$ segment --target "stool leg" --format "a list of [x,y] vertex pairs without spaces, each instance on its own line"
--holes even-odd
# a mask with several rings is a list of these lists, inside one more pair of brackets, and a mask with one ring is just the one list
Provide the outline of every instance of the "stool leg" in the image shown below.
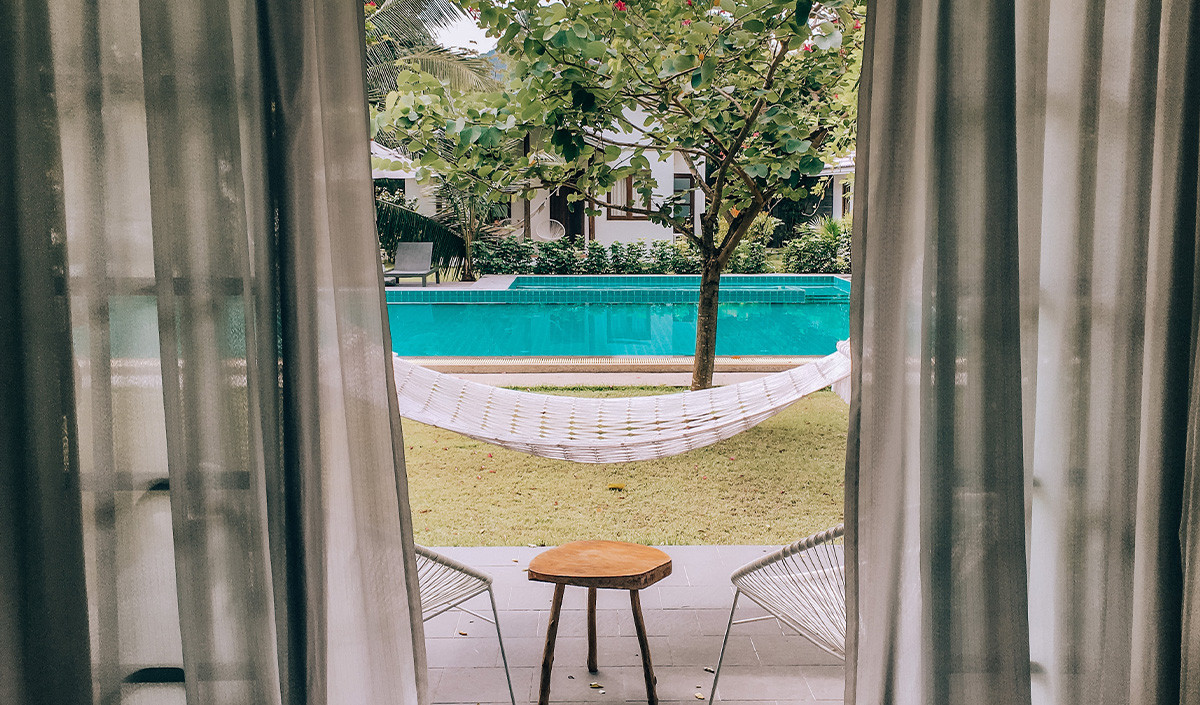
[[631,603],[634,622],[640,648],[647,691],[647,698],[649,705],[658,705],[658,700],[656,692],[656,681],[653,670],[646,631],[641,609],[639,590],[630,590]]
[[542,665],[539,698],[539,705],[548,705],[549,700],[551,677],[555,643],[559,622],[562,601],[565,589],[565,584],[556,584],[548,626]]
[[597,594],[597,589],[593,587],[588,587],[588,652],[587,667],[590,673],[598,673],[597,656],[596,612]]

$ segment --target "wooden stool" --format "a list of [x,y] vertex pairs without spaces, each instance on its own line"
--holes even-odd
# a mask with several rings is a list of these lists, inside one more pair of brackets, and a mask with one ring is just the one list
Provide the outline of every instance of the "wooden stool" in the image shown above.
[[567,585],[588,587],[588,670],[593,673],[597,672],[596,603],[598,589],[629,589],[635,628],[640,647],[649,705],[658,705],[648,641],[640,604],[639,590],[650,586],[671,574],[672,564],[669,555],[655,548],[623,542],[603,541],[577,541],[547,550],[530,561],[528,572],[528,580],[556,583],[549,621],[541,673],[539,705],[548,705],[552,665],[562,600]]

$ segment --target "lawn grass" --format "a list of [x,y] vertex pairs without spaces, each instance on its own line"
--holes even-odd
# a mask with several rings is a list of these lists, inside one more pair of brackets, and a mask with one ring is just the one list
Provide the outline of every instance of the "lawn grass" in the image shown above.
[[[403,421],[410,495],[417,543],[431,546],[554,545],[577,539],[608,539],[650,544],[783,544],[840,522],[843,515],[843,476],[848,412],[846,404],[828,390],[809,396],[763,424],[716,445],[666,459],[620,464],[593,465],[534,457],[476,441],[454,433],[407,420]],[[682,390],[662,387],[539,389],[533,391],[584,396],[620,396],[672,393]],[[609,489],[610,483],[625,484],[622,492]]]

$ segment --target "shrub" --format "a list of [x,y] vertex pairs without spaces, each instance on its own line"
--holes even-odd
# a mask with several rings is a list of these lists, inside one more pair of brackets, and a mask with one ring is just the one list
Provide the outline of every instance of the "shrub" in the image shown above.
[[727,266],[728,271],[733,273],[754,274],[760,274],[769,271],[767,263],[767,253],[765,244],[759,240],[755,242],[744,242],[738,245]]
[[587,244],[586,255],[580,266],[581,273],[596,275],[606,274],[612,272],[607,249],[597,241],[592,241]]
[[806,224],[800,234],[784,246],[784,264],[786,272],[797,273],[850,273],[850,236],[851,230],[848,218],[837,221],[828,218],[821,218]]
[[752,242],[763,243],[764,246],[772,241],[778,228],[782,225],[782,220],[773,216],[768,213],[760,213],[752,222],[749,229],[743,238],[743,242]]
[[571,242],[565,239],[551,242],[542,242],[537,245],[537,258],[533,270],[535,274],[571,275],[579,272],[580,260],[577,251]]
[[701,256],[696,246],[687,240],[682,240],[673,244],[674,256],[672,270],[675,274],[700,274],[702,267]]
[[514,235],[494,240],[478,240],[473,243],[472,258],[473,266],[477,274],[532,274],[535,248],[532,243],[519,241]]
[[610,253],[611,269],[614,274],[641,274],[644,270],[644,262],[647,252],[644,240],[625,245],[615,241],[610,247]]
[[663,275],[672,273],[678,253],[673,243],[668,240],[653,240],[649,246],[650,260],[646,268],[649,274]]

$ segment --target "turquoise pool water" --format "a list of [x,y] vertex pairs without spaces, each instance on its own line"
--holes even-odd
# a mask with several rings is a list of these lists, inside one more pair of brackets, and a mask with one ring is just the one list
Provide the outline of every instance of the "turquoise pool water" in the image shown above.
[[[389,289],[386,295],[394,350],[404,356],[576,356],[691,355],[694,350],[699,277],[668,276],[588,277],[517,277],[507,290]],[[718,355],[822,355],[834,352],[837,341],[848,337],[849,283],[841,278],[812,275],[723,276],[717,347]]]

